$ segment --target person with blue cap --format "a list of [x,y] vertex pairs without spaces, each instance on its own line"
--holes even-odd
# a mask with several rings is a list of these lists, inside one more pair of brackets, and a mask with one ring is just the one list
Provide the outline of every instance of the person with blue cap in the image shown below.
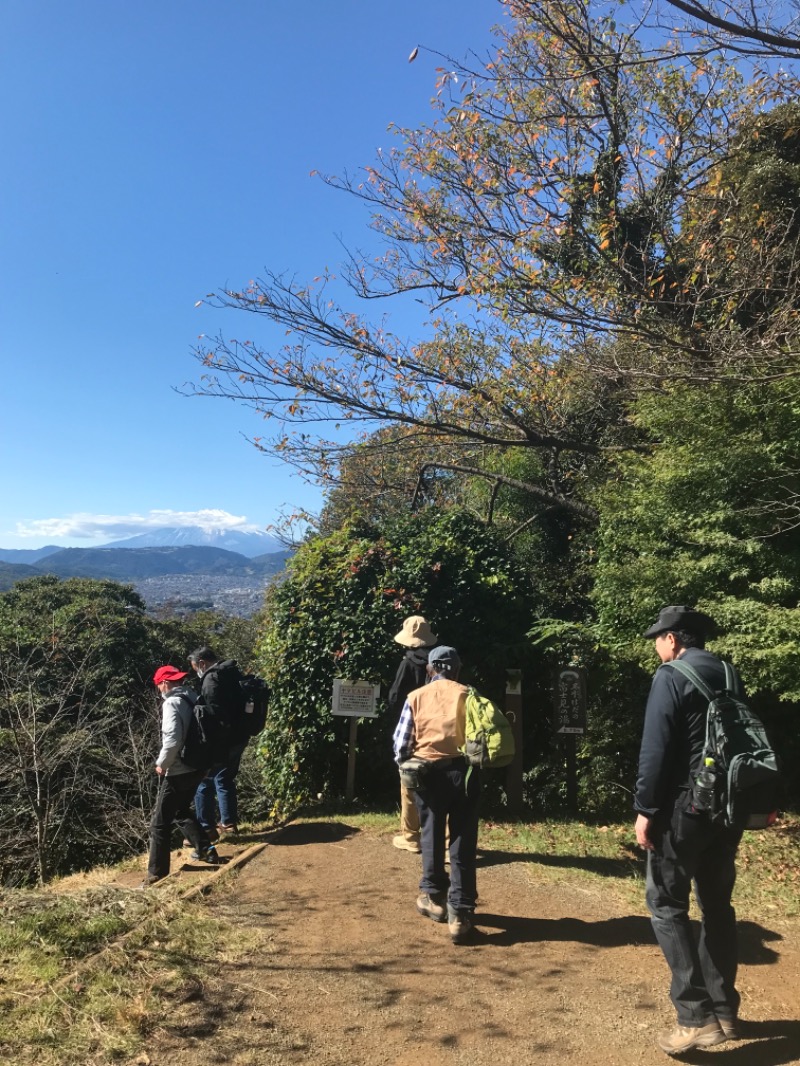
[[[430,683],[408,694],[393,738],[395,759],[404,777],[408,776],[413,784],[421,828],[422,872],[416,906],[419,913],[437,922],[447,922],[452,940],[457,944],[469,939],[474,927],[474,912],[477,898],[476,863],[480,770],[469,767],[464,756],[467,687],[458,682],[461,660],[455,648],[440,645],[430,652],[428,660]],[[445,870],[445,835],[449,823],[450,878]]]

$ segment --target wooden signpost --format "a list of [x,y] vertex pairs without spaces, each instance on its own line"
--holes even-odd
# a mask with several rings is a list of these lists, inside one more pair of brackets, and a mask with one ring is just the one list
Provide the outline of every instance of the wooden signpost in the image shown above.
[[523,806],[523,731],[522,708],[522,671],[518,669],[506,669],[505,713],[511,724],[515,743],[515,756],[506,773],[506,792],[507,806],[510,813],[519,814]]
[[582,667],[569,667],[559,672],[556,689],[555,710],[555,732],[565,738],[567,770],[567,803],[570,811],[576,814],[578,805],[577,758],[577,736],[585,734],[587,716],[586,673]]
[[380,693],[380,686],[363,681],[355,681],[336,678],[333,683],[332,713],[337,716],[350,717],[350,723],[346,791],[346,799],[351,801],[354,797],[356,752],[357,748],[357,728],[359,718],[377,717],[376,703]]

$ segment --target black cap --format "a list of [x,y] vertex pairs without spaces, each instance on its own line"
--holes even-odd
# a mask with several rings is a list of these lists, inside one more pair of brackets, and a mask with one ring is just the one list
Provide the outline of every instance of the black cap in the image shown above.
[[703,612],[684,606],[668,606],[661,609],[657,620],[643,635],[649,639],[667,631],[682,630],[698,636],[705,636],[714,628],[715,624],[712,618]]

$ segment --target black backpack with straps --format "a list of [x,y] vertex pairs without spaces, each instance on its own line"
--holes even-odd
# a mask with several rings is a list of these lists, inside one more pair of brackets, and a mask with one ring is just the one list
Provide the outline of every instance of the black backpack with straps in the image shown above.
[[180,698],[191,707],[191,711],[187,732],[180,755],[182,763],[196,770],[207,771],[216,763],[220,761],[218,739],[209,723],[205,708],[191,690],[185,689],[179,693]]
[[742,829],[764,828],[776,820],[781,778],[777,756],[770,744],[762,721],[746,703],[738,672],[727,662],[722,662],[725,673],[725,687],[715,692],[692,666],[678,658],[664,664],[685,677],[708,701],[705,744],[701,760],[701,771],[705,777],[712,772],[714,776],[714,797],[708,808],[712,820],[724,825]]

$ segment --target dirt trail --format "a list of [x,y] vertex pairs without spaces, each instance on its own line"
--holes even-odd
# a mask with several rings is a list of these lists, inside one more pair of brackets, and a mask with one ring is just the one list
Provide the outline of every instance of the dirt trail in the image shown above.
[[[420,860],[391,846],[390,837],[323,822],[289,826],[227,886],[211,894],[209,906],[233,922],[257,931],[263,944],[246,959],[220,963],[195,1001],[180,1005],[148,1050],[152,1066],[222,1064],[280,1066],[524,1066],[528,1064],[594,1063],[607,1066],[669,1062],[654,1044],[654,1034],[674,1021],[667,995],[668,974],[643,908],[627,905],[612,882],[582,881],[570,874],[556,884],[537,863],[509,852],[485,851],[479,869],[479,934],[473,946],[452,946],[446,928],[417,916],[414,905]],[[800,951],[796,936],[799,922],[741,922],[740,978],[746,1038],[683,1060],[739,1066],[772,1066],[800,1062]]]

